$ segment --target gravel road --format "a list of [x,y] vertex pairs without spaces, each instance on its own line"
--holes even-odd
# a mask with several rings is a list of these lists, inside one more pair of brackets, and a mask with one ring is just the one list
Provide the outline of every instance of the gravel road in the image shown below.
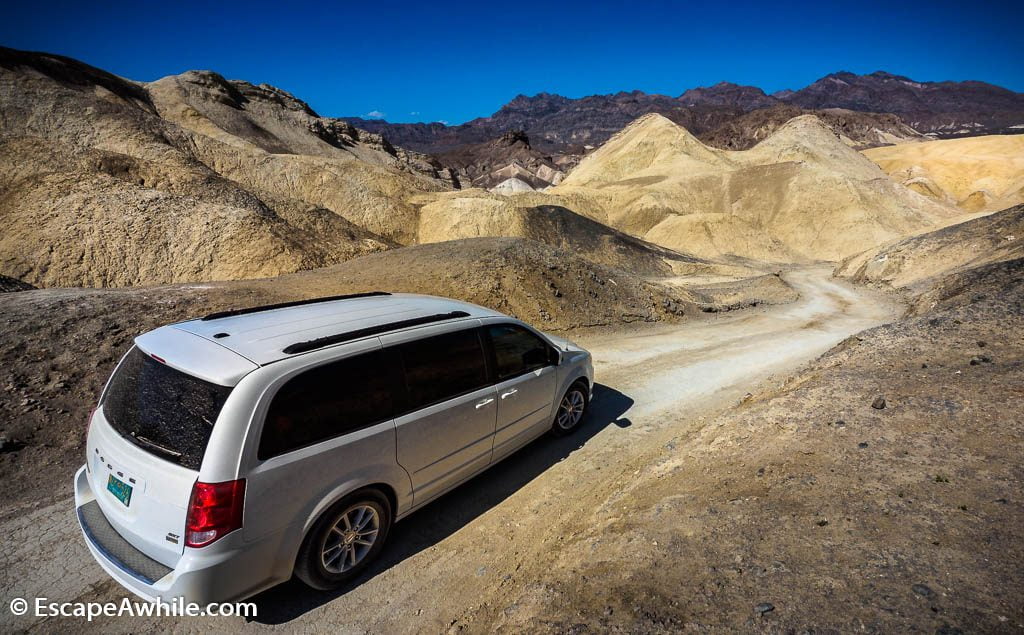
[[560,543],[581,531],[593,511],[612,500],[653,454],[669,440],[771,381],[777,381],[853,333],[894,319],[900,308],[890,297],[832,279],[827,268],[807,268],[784,274],[802,298],[792,304],[747,310],[683,324],[579,338],[594,354],[598,383],[589,419],[578,435],[565,439],[544,438],[399,524],[382,559],[356,585],[337,593],[315,593],[292,581],[255,597],[258,618],[106,618],[88,623],[76,618],[13,617],[7,607],[14,597],[46,597],[53,601],[120,601],[126,594],[90,559],[74,519],[71,498],[3,523],[0,552],[1,624],[5,630],[80,630],[129,631],[281,628],[349,632],[380,632],[488,630],[495,614],[516,610],[509,599],[542,592],[546,565],[558,555]]

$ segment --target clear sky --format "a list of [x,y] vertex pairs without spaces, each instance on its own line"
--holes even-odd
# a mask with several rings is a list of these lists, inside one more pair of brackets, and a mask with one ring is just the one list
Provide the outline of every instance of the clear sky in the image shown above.
[[800,87],[830,72],[845,70],[861,73],[885,70],[918,80],[979,79],[1024,92],[1024,42],[1020,2],[889,1],[882,3],[821,0],[811,3],[722,1],[718,2],[600,2],[509,0],[474,2],[295,2],[87,1],[49,0],[45,2],[8,2],[0,12],[0,45],[65,54],[131,79],[150,80],[191,69],[212,69],[231,79],[272,84],[293,93],[325,116],[384,116],[391,121],[445,121],[455,123],[490,114],[516,95],[550,92],[573,97],[637,89],[676,96],[691,87],[729,81],[760,86],[767,91]]

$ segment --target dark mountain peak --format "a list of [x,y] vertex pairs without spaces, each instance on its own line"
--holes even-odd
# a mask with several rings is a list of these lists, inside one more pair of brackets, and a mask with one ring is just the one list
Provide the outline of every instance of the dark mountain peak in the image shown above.
[[[631,91],[619,91],[609,96],[616,99],[645,97],[648,95],[644,91],[638,90],[633,90]],[[603,95],[592,95],[587,98],[599,98],[604,97]]]
[[517,112],[525,111],[528,112],[540,112],[555,109],[572,100],[559,95],[545,92],[541,92],[531,96],[520,94],[499,109],[494,116],[498,116],[502,113]]
[[876,71],[866,75],[859,75],[846,71],[828,75],[800,90],[779,97],[786,102],[807,109],[820,109],[839,108],[862,112],[891,113],[899,115],[910,125],[921,132],[950,136],[1005,131],[1024,122],[1024,94],[1018,94],[1003,88],[981,82],[921,82],[885,71]]
[[762,108],[770,107],[776,103],[776,99],[765,94],[763,90],[755,86],[741,85],[730,82],[723,81],[709,87],[696,87],[686,91],[677,99],[687,105],[734,106],[746,111]]
[[545,92],[540,92],[530,96],[523,94],[519,94],[505,105],[508,106],[528,106],[537,103],[541,103],[551,101],[559,101],[567,99],[556,94]]
[[864,76],[883,80],[892,80],[908,82],[914,82],[907,77],[894,74],[886,71],[879,70]]

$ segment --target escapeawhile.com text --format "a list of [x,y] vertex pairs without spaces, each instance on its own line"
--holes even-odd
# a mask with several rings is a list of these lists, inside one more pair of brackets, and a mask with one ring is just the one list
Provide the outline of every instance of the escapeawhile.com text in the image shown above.
[[126,598],[120,601],[102,602],[54,602],[46,598],[34,598],[31,604],[23,598],[15,598],[9,605],[11,613],[18,616],[27,614],[31,608],[35,617],[73,617],[86,618],[88,622],[100,617],[212,617],[225,616],[257,617],[257,606],[253,603],[213,603],[205,605],[187,602],[182,597],[169,601],[141,602]]

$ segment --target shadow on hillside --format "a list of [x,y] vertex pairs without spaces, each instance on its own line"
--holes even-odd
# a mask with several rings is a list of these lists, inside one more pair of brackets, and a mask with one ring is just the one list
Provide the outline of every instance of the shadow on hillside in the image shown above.
[[285,623],[333,600],[425,549],[441,541],[500,503],[552,466],[582,447],[591,438],[610,425],[627,428],[631,422],[623,416],[634,403],[631,398],[607,386],[596,384],[588,416],[580,430],[568,437],[558,438],[545,435],[494,466],[395,525],[380,559],[354,582],[339,590],[330,592],[313,591],[295,579],[264,592],[250,599],[258,606],[257,622],[269,624]]

